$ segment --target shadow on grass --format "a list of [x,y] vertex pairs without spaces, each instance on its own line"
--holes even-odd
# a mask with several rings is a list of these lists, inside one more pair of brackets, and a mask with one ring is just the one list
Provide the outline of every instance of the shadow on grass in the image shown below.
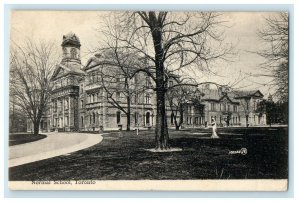
[[[181,152],[167,152],[163,153],[146,151],[145,149],[151,149],[155,147],[154,142],[154,131],[141,131],[139,137],[133,132],[112,133],[103,135],[104,138],[102,142],[92,147],[66,155],[24,165],[16,167],[10,168],[9,177],[10,180],[81,180],[85,179],[104,180],[132,180],[151,179],[155,180],[160,179],[220,179],[286,179],[288,171],[287,163],[288,155],[287,143],[288,139],[286,128],[278,128],[275,130],[262,129],[225,129],[219,130],[220,139],[210,139],[210,130],[204,130],[200,129],[187,131],[176,131],[170,130],[170,143],[172,147],[181,148]],[[248,152],[247,155],[236,154],[230,155],[228,151],[236,151],[242,148],[247,148]],[[198,136],[192,133],[196,132],[202,133]]]
[[11,146],[27,143],[32,142],[43,139],[47,137],[46,135],[38,134],[39,135],[34,135],[30,133],[22,133],[18,134],[10,134],[9,137],[9,146]]

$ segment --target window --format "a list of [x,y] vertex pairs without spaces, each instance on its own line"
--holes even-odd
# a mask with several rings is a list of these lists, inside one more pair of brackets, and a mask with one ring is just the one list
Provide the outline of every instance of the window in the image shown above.
[[150,84],[150,78],[148,77],[146,77],[146,87],[150,87],[151,82]]
[[211,111],[215,111],[215,103],[211,103]]
[[84,103],[82,99],[81,102],[81,108],[84,108]]
[[230,110],[230,105],[228,105],[227,110],[230,111],[231,109]]
[[96,76],[94,72],[92,75],[92,82],[95,83],[96,81]]
[[93,113],[93,121],[94,125],[96,121],[96,116],[94,112]]
[[189,114],[190,113],[192,112],[192,107],[191,106],[187,106],[187,110]]
[[135,112],[135,124],[137,127],[139,118],[139,113],[137,112]]
[[150,112],[147,112],[146,115],[146,124],[150,124]]
[[60,104],[60,111],[63,111],[63,101],[61,99]]
[[67,115],[65,118],[65,126],[68,126],[69,124],[69,117]]
[[169,87],[172,87],[173,85],[173,81],[169,81]]
[[116,115],[116,120],[118,125],[119,124],[121,120],[121,112],[119,110]]
[[173,126],[174,123],[174,119],[173,121],[174,117],[174,113],[172,111],[171,116],[171,123]]
[[235,104],[233,107],[233,111],[235,112],[239,111],[237,109],[237,106]]
[[91,103],[91,95],[88,95],[88,98],[87,103]]
[[67,109],[69,108],[69,102],[68,97],[65,101],[65,105],[64,108]]
[[54,110],[53,108],[54,112],[58,112],[57,111],[58,106],[56,101],[54,101]]
[[150,104],[150,95],[148,94],[146,94],[145,99],[146,104]]
[[82,115],[81,117],[81,127],[85,126],[84,125],[84,119]]
[[80,92],[83,93],[83,84],[81,84],[80,88]]

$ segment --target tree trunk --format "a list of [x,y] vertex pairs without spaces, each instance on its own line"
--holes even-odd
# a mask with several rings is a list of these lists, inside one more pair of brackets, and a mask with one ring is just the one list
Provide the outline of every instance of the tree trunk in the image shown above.
[[34,121],[33,124],[34,129],[33,133],[34,135],[38,135],[39,133],[39,129],[40,121]]
[[157,110],[156,127],[155,132],[156,138],[155,136],[156,145],[156,149],[168,149],[169,147],[169,136],[168,132],[166,115],[165,106],[165,92],[162,90],[158,90],[157,93]]
[[131,112],[130,107],[131,109],[130,101],[131,101],[129,96],[127,96],[127,115],[126,113],[127,117],[127,125],[126,130],[129,131],[130,131],[131,116]]
[[178,131],[180,128],[181,124],[180,123],[178,124],[177,120],[177,116],[175,114],[174,118],[175,122],[175,129]]
[[155,12],[149,12],[149,19],[151,23],[150,27],[153,41],[153,45],[155,52],[155,65],[156,73],[155,71],[156,78],[157,112],[156,124],[155,135],[156,149],[169,149],[169,136],[168,131],[166,114],[165,105],[165,95],[166,91],[165,86],[165,75],[164,62],[163,58],[164,52],[162,45],[162,23],[158,21],[157,16],[156,18]]

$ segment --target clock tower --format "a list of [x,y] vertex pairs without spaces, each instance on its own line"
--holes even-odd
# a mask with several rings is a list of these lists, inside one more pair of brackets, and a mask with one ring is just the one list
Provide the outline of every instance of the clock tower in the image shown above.
[[63,52],[63,56],[62,63],[69,62],[75,62],[80,64],[81,63],[80,54],[80,46],[81,46],[79,38],[72,32],[71,32],[66,35],[63,35],[63,41],[61,45],[62,47]]

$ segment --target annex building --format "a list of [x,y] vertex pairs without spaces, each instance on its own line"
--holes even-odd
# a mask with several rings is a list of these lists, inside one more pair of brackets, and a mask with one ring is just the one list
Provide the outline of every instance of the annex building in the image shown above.
[[[130,125],[132,129],[137,127],[142,128],[150,128],[155,126],[155,121],[156,111],[155,104],[156,102],[155,93],[152,89],[152,84],[150,78],[145,74],[140,73],[130,80],[129,84],[130,88],[124,89],[124,80],[112,66],[100,64],[101,56],[97,54],[89,59],[86,65],[81,64],[80,50],[81,44],[79,39],[73,32],[63,36],[62,47],[62,60],[55,70],[52,76],[52,80],[54,87],[51,93],[51,100],[48,106],[48,110],[43,117],[40,126],[41,131],[91,131],[114,130],[120,128],[125,129],[127,122],[127,116],[122,109],[126,109],[128,101],[125,91],[131,93],[130,106]],[[266,125],[266,114],[257,112],[257,103],[261,101],[264,96],[259,90],[253,91],[247,91],[229,92],[208,88],[202,89],[202,95],[200,99],[201,104],[204,105],[204,110],[200,111],[191,103],[186,103],[183,118],[183,127],[202,127],[209,126],[213,117],[219,126],[243,126]],[[174,115],[167,106],[167,118],[169,127],[174,127]],[[27,127],[27,131],[32,131],[32,123],[28,120]],[[104,82],[103,76],[108,77]],[[108,92],[105,88],[111,89]]]

